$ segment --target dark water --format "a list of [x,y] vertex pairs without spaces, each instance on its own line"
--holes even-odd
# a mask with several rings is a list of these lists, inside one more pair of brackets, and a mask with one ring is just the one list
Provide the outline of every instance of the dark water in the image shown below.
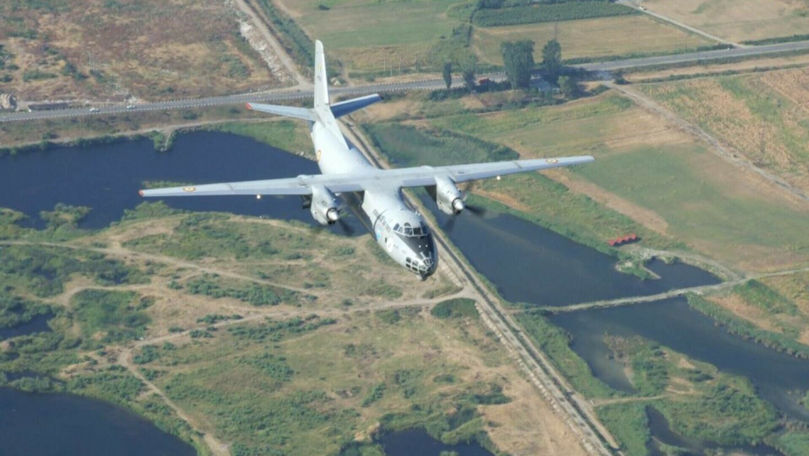
[[[150,140],[123,141],[86,147],[57,147],[42,151],[32,151],[0,159],[0,206],[14,209],[31,216],[34,226],[41,227],[44,223],[38,217],[39,211],[52,209],[56,203],[91,207],[92,211],[79,225],[85,228],[100,228],[120,219],[125,209],[130,209],[145,200],[137,194],[144,181],[168,181],[195,184],[288,177],[319,172],[314,162],[241,136],[212,132],[195,132],[179,136],[170,152],[156,152]],[[201,211],[224,211],[248,215],[265,215],[275,218],[299,220],[314,224],[308,210],[301,209],[300,197],[266,197],[259,200],[251,196],[225,196],[221,197],[166,198],[165,202],[171,207]],[[348,217],[348,221],[357,232],[365,232],[354,217]]]
[[44,314],[42,315],[38,315],[27,322],[13,327],[7,328],[0,327],[0,340],[2,340],[22,335],[26,335],[41,332],[51,331],[51,329],[48,325],[48,321],[54,316],[51,314]]
[[798,391],[805,391],[809,386],[809,361],[798,359],[732,335],[715,325],[713,320],[690,308],[683,297],[651,303],[557,314],[549,318],[552,322],[568,331],[573,337],[572,347],[588,364],[596,376],[617,389],[623,389],[628,383],[625,377],[616,381],[619,363],[606,358],[608,351],[602,338],[605,333],[622,336],[638,335],[657,342],[698,360],[712,364],[721,370],[747,377],[757,388],[759,394],[789,416],[809,421],[809,412],[796,402]]
[[[651,456],[664,456],[665,453],[661,451],[660,446],[657,442],[685,449],[681,456],[700,455],[706,454],[706,450],[714,450],[722,448],[726,453],[729,449],[707,442],[699,442],[686,439],[672,431],[664,415],[652,406],[646,406],[646,414],[648,419],[650,432],[653,438],[647,444],[647,448]],[[780,456],[782,453],[771,447],[762,444],[754,447],[748,446],[732,449],[733,454],[740,453],[749,455],[762,456],[773,455]]]
[[[719,283],[717,277],[701,269],[682,263],[667,264],[658,260],[650,261],[646,266],[662,278],[644,280],[615,270],[616,259],[518,217],[507,214],[488,213],[482,217],[463,212],[456,220],[449,237],[463,252],[475,268],[493,282],[502,296],[509,301],[555,306],[632,296],[652,295],[673,289]],[[447,216],[436,212],[441,224],[446,224]]]
[[379,439],[379,443],[383,446],[386,456],[438,456],[443,451],[455,451],[461,456],[492,456],[492,453],[483,448],[478,443],[462,443],[455,445],[447,445],[433,438],[422,429],[411,429],[393,433],[389,433],[384,435]]
[[143,419],[129,412],[101,401],[65,394],[33,394],[0,387],[0,454],[7,455],[55,456],[70,455],[144,455],[189,456],[197,454],[192,447],[175,437],[165,433]]

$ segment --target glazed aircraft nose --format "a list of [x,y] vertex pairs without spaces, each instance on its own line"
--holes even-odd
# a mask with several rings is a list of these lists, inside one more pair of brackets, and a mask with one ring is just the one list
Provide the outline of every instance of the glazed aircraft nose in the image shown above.
[[420,263],[419,268],[419,272],[422,278],[424,279],[432,275],[436,270],[437,266],[437,262],[430,258],[424,258]]

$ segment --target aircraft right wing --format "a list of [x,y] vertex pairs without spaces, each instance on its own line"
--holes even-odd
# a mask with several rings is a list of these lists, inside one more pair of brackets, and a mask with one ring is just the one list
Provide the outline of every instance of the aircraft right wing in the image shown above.
[[139,195],[146,197],[237,195],[311,195],[313,186],[322,186],[335,193],[348,192],[357,192],[372,189],[398,187],[416,187],[436,185],[436,177],[446,177],[457,183],[518,173],[586,163],[594,160],[592,156],[576,156],[570,157],[550,158],[453,165],[435,167],[427,166],[391,169],[368,168],[364,170],[345,174],[332,174],[302,175],[292,178],[288,178],[207,184],[202,185],[141,190]]

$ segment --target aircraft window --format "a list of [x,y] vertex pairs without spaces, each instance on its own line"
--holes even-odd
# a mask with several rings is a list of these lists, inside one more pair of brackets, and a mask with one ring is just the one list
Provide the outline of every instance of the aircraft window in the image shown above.
[[406,225],[405,229],[404,230],[405,235],[409,236],[412,235],[412,230],[409,225]]
[[401,228],[399,224],[397,223],[393,228],[394,231],[396,232],[400,232],[400,228]]
[[421,228],[419,227],[415,227],[417,228],[413,228],[413,235],[416,236],[421,236],[422,234]]

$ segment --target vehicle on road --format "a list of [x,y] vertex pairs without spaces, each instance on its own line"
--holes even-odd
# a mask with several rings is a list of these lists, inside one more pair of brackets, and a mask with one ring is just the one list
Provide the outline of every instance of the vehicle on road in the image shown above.
[[315,221],[324,226],[340,221],[346,202],[352,202],[364,212],[370,221],[370,230],[386,253],[400,265],[424,278],[435,272],[438,258],[433,238],[421,215],[406,204],[402,196],[402,189],[409,187],[425,187],[434,198],[440,211],[450,215],[457,215],[465,209],[465,195],[455,184],[481,179],[590,162],[594,157],[582,156],[466,164],[434,167],[428,166],[394,169],[380,169],[375,167],[344,137],[335,119],[382,100],[378,93],[330,104],[323,44],[317,40],[315,50],[314,105],[312,109],[278,105],[247,103],[247,109],[308,121],[320,174],[278,179],[234,182],[140,190],[141,197],[237,195],[300,195]]
[[91,107],[89,110],[89,112],[99,112],[99,108],[95,107]]

